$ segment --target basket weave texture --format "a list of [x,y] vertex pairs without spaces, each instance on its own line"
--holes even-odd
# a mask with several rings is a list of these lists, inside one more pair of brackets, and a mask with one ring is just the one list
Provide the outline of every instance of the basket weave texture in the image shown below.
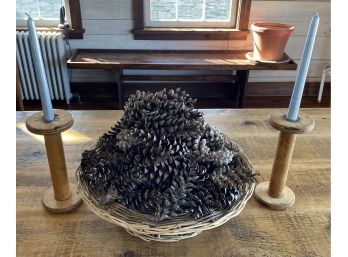
[[[241,191],[242,195],[231,207],[218,211],[212,211],[211,214],[195,219],[187,215],[178,216],[174,219],[160,221],[156,222],[148,215],[130,209],[118,203],[102,204],[98,201],[99,195],[89,187],[81,177],[80,166],[77,170],[76,175],[78,190],[87,206],[96,214],[103,219],[122,227],[129,233],[146,241],[152,241],[173,242],[196,236],[205,230],[215,228],[222,225],[232,218],[236,216],[241,212],[253,193],[254,189],[256,183],[245,184]],[[247,157],[239,147],[234,143],[232,143],[237,150],[237,154],[243,159],[245,164],[249,169],[254,170],[253,166]]]

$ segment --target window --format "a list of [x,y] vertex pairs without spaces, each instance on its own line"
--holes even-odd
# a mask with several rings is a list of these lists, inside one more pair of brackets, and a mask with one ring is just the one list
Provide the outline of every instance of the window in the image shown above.
[[[24,13],[28,13],[35,21],[36,26],[38,30],[64,31],[63,32],[66,38],[75,39],[82,39],[85,31],[82,27],[80,4],[80,0],[16,0],[16,22],[17,30],[27,30],[27,17]],[[58,24],[60,23],[60,8],[64,5],[66,10],[65,13],[65,18],[69,24],[68,29],[63,30],[58,28]]]
[[145,0],[145,26],[152,27],[226,27],[235,27],[236,23],[237,5],[239,0]]
[[133,0],[134,27],[133,31],[135,39],[195,39],[199,40],[206,39],[216,40],[237,39],[246,39],[248,32],[248,26],[251,0]]
[[24,13],[28,13],[35,21],[36,26],[44,26],[51,27],[59,25],[60,12],[60,8],[65,5],[64,1],[58,0],[16,0],[16,15],[17,23],[16,21],[17,26],[26,26],[26,21],[27,17]]

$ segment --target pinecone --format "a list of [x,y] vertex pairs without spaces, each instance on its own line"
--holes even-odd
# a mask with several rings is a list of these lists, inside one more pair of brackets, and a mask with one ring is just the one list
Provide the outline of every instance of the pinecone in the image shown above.
[[235,204],[242,195],[245,185],[254,182],[257,174],[250,169],[238,153],[238,146],[229,140],[216,128],[204,123],[203,113],[194,109],[195,101],[187,94],[179,89],[164,90],[154,93],[137,91],[135,95],[131,96],[125,106],[123,118],[99,139],[94,149],[86,151],[82,154],[80,176],[87,184],[90,190],[98,193],[100,203],[105,204],[116,202],[122,204],[131,209],[151,215],[157,221],[176,217],[182,215],[190,215],[194,218],[199,218],[216,210],[222,210]]

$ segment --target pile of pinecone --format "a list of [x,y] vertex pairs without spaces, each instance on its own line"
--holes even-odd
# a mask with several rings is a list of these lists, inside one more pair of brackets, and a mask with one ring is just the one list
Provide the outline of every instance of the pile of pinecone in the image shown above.
[[209,214],[213,211],[218,211],[233,206],[241,197],[246,184],[254,182],[257,174],[246,165],[245,161],[238,153],[238,146],[230,141],[217,129],[205,123],[202,112],[194,109],[195,101],[187,94],[179,89],[164,90],[154,93],[137,92],[129,98],[124,110],[124,114],[120,121],[101,137],[94,148],[83,153],[81,162],[80,177],[88,186],[90,190],[99,194],[99,202],[103,204],[120,203],[131,209],[150,215],[157,221],[176,217],[180,215],[190,215],[196,219]]

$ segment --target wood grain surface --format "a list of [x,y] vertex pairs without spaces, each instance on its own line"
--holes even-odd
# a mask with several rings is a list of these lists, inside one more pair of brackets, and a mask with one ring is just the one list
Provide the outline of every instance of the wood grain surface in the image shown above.
[[274,64],[267,64],[248,60],[245,56],[248,51],[244,50],[226,51],[220,50],[207,50],[203,51],[197,50],[179,50],[123,50],[93,49],[78,49],[73,57],[67,61],[68,68],[83,69],[155,69],[174,70],[178,69],[183,70],[268,70],[296,70],[297,66],[295,62],[291,59],[288,63]]
[[30,117],[26,119],[26,123],[27,129],[31,132],[35,134],[42,135],[52,135],[60,133],[67,130],[68,129],[73,125],[74,121],[72,116],[70,112],[65,110],[59,109],[55,109],[54,112],[54,119],[50,122],[46,122],[42,111],[36,113]]
[[[258,256],[277,257],[314,257],[330,257],[330,109],[301,109],[315,120],[316,126],[311,133],[298,135],[286,184],[296,193],[296,203],[287,211],[273,211],[264,207],[252,197],[241,214],[220,227],[204,232],[195,237],[175,243],[146,242],[130,235],[124,230],[97,217],[84,204],[74,212],[63,214],[51,214],[44,210],[41,201],[43,192],[51,185],[45,147],[41,139],[29,133],[22,124],[34,112],[17,112],[17,158],[17,202],[17,256],[50,256],[82,256],[153,257],[160,256],[177,257],[195,256],[254,257]],[[275,109],[246,109],[240,110],[221,109],[217,110],[204,110],[206,121],[217,127],[240,146],[254,165],[261,172],[260,182],[269,180],[278,138],[279,132],[270,126],[266,116]],[[69,182],[75,182],[74,173],[79,164],[82,152],[92,146],[104,132],[108,130],[122,115],[122,111],[72,111],[75,122],[72,128],[63,133],[63,138],[68,170]]]

